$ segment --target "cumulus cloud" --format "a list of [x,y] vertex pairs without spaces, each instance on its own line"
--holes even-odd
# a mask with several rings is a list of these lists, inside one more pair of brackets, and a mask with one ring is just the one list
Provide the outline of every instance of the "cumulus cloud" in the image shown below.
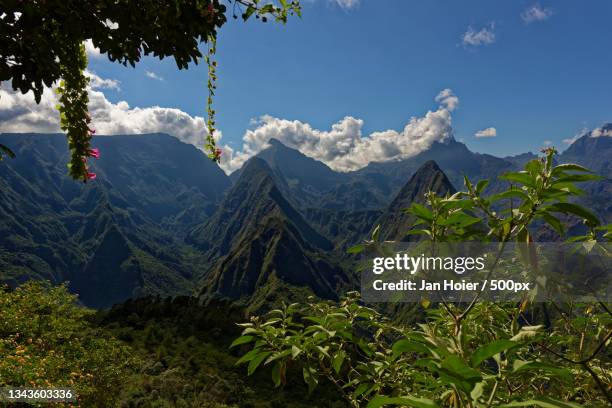
[[90,78],[90,85],[91,89],[112,89],[118,91],[120,90],[120,84],[119,80],[102,78],[94,73],[86,70],[84,74]]
[[490,24],[486,26],[479,30],[474,29],[472,26],[468,26],[467,30],[462,36],[462,44],[465,46],[475,47],[484,45],[488,45],[494,43],[496,38],[495,31],[495,23],[491,22]]
[[476,132],[474,136],[478,138],[496,137],[497,136],[497,132],[496,128],[492,127],[490,127]]
[[448,88],[443,90],[436,96],[435,101],[439,103],[443,106],[448,110],[451,111],[455,110],[458,106],[459,102],[459,98],[455,95],[454,95],[452,90]]
[[[274,138],[308,156],[321,161],[338,171],[351,171],[364,167],[370,163],[405,159],[426,150],[435,142],[443,142],[452,137],[452,111],[458,106],[459,100],[450,89],[444,89],[435,99],[440,105],[434,110],[430,110],[420,117],[412,117],[402,130],[385,130],[363,135],[363,120],[348,115],[326,130],[314,129],[310,124],[295,120],[288,120],[265,115],[253,122],[253,128],[245,131],[242,147],[238,149],[224,144],[221,166],[228,173],[240,168],[247,160],[269,146],[270,139]],[[114,103],[108,100],[100,89],[114,89],[118,82],[101,78],[94,74],[88,73],[92,79],[89,92],[89,106],[93,126],[99,135],[152,133],[161,132],[169,134],[204,151],[204,140],[208,133],[205,118],[198,116],[192,116],[178,109],[155,106],[149,107],[132,107],[125,101]],[[45,90],[40,104],[36,104],[31,93],[25,95],[11,90],[0,88],[0,132],[41,132],[45,133],[60,132],[58,114],[56,110],[57,96],[50,88]],[[216,132],[216,139],[221,144],[222,132]]]
[[155,80],[162,81],[163,81],[163,77],[162,77],[151,71],[147,71],[149,70],[145,71],[145,75],[150,78]]
[[551,9],[541,7],[538,3],[521,12],[521,19],[527,24],[545,20],[549,18],[553,13]]
[[89,39],[84,42],[87,55],[89,58],[98,59],[105,57],[101,54],[101,53],[99,49],[93,45],[93,43],[91,39]]
[[590,137],[612,137],[612,128],[608,127],[606,128],[597,128],[592,131],[591,132]]
[[[103,79],[94,74],[88,73],[92,79],[90,84],[89,95],[89,108],[92,119],[92,127],[96,129],[97,135],[128,134],[133,134],[163,132],[174,136],[186,143],[194,145],[200,149],[204,149],[204,139],[208,133],[205,118],[197,116],[192,116],[178,109],[155,106],[151,107],[130,107],[128,103],[124,101],[112,104],[99,89],[113,87],[119,83],[113,80]],[[54,91],[50,89],[45,89],[40,104],[36,104],[32,93],[24,94],[0,88],[0,132],[34,132],[49,133],[60,132],[59,121],[59,115],[55,107],[57,103],[57,97]],[[216,133],[217,140],[221,138],[221,132]]]
[[269,146],[270,139],[274,138],[312,158],[323,162],[336,171],[348,171],[360,169],[372,162],[381,162],[405,159],[426,150],[435,142],[442,142],[452,137],[451,112],[458,105],[458,98],[449,90],[444,90],[435,99],[441,104],[436,110],[427,112],[423,117],[412,117],[401,131],[389,130],[377,132],[364,136],[362,132],[363,120],[348,116],[331,126],[329,130],[316,129],[307,123],[296,120],[281,119],[266,115],[261,117],[256,123],[256,127],[246,132],[243,138],[243,146],[239,152],[225,145],[225,154],[221,164],[228,173],[241,167],[245,161]]

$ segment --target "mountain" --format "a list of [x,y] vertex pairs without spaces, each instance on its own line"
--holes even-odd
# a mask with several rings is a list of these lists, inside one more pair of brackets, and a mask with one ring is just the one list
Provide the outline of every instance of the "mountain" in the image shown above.
[[291,287],[313,292],[322,298],[336,298],[339,286],[349,283],[343,270],[332,261],[328,254],[333,247],[332,243],[310,226],[302,216],[283,195],[277,184],[276,177],[267,162],[259,158],[253,158],[248,162],[236,183],[231,189],[216,211],[206,223],[194,229],[188,238],[189,242],[207,253],[207,258],[214,267],[203,279],[201,295],[228,298],[234,300],[242,300],[256,307],[269,303],[280,294],[289,295],[289,291],[279,289]]
[[[311,209],[315,208],[335,210],[351,210],[374,209],[380,207],[381,201],[375,192],[376,186],[370,183],[365,183],[361,180],[356,180],[349,174],[334,171],[323,163],[307,156],[275,139],[270,139],[269,146],[254,157],[264,160],[271,168],[279,188],[297,207],[304,209]],[[230,176],[234,183],[240,176],[243,169],[239,169]]]
[[[585,166],[605,179],[587,183],[581,185],[586,194],[578,198],[577,202],[594,211],[603,220],[604,224],[612,223],[612,204],[610,200],[612,194],[612,122],[596,130],[587,133],[572,143],[559,157],[559,163],[576,163]],[[569,231],[576,233],[584,232],[584,226],[576,221]]]
[[392,241],[403,241],[407,239],[406,232],[410,230],[415,220],[413,216],[404,212],[411,204],[415,202],[423,204],[426,202],[425,195],[428,191],[433,191],[442,196],[449,194],[453,194],[456,190],[450,182],[445,174],[435,162],[431,160],[423,164],[412,176],[408,182],[402,188],[377,221],[375,225],[380,225],[381,239]]
[[[374,225],[380,224],[383,239],[401,239],[413,220],[401,210],[420,200],[429,188],[442,194],[461,186],[463,174],[476,181],[516,169],[535,156],[528,154],[502,158],[470,152],[464,144],[452,140],[433,144],[429,150],[401,161],[371,164],[358,171],[340,173],[274,140],[230,179],[199,150],[165,134],[95,137],[94,144],[101,149],[102,158],[91,163],[99,178],[84,185],[65,176],[68,152],[64,135],[1,134],[0,143],[11,147],[18,156],[0,163],[0,282],[14,286],[29,279],[44,279],[55,283],[68,282],[72,291],[79,293],[84,304],[103,308],[132,296],[198,293],[207,299],[222,297],[245,304],[251,310],[261,310],[284,299],[303,299],[311,293],[329,299],[355,285],[353,261],[346,253],[346,249],[368,237]],[[612,137],[601,136],[612,129],[611,124],[580,138],[557,158],[559,162],[578,162],[605,176],[605,180],[585,184],[586,195],[578,199],[608,222],[612,219],[610,167]],[[570,218],[572,235],[581,232],[585,227]],[[542,226],[540,239],[559,239]],[[493,181],[486,192],[494,192],[503,187],[503,182]]]
[[409,158],[403,160],[380,163],[371,163],[362,169],[350,173],[354,178],[371,181],[370,184],[376,184],[379,191],[386,197],[394,197],[398,191],[418,168],[427,162],[433,160],[447,176],[451,183],[459,188],[463,186],[463,176],[467,176],[474,182],[484,178],[493,178],[500,174],[518,168],[512,161],[485,154],[475,153],[469,150],[465,144],[450,139],[444,142],[434,142],[429,149]]
[[[471,152],[464,144],[452,139],[442,142],[433,143],[429,149],[407,159],[380,163],[372,163],[359,170],[343,173],[335,172],[324,164],[306,156],[297,150],[287,147],[277,140],[271,138],[270,147],[255,155],[268,163],[276,175],[280,175],[279,187],[296,206],[302,209],[317,213],[316,209],[339,211],[379,210],[389,205],[391,200],[399,191],[420,166],[431,160],[436,162],[454,186],[463,186],[464,174],[474,181],[486,178],[494,178],[501,173],[519,168],[532,157],[531,153],[515,157],[501,158],[490,155]],[[494,182],[489,186],[493,191],[502,187]],[[241,169],[231,175],[234,181],[239,177]]]
[[585,134],[573,142],[559,157],[559,162],[573,162],[582,164],[597,173],[608,178],[612,178],[612,123],[608,123],[595,131],[591,131]]
[[91,306],[102,307],[142,294],[175,294],[192,292],[194,278],[199,272],[199,256],[183,243],[181,237],[196,220],[200,221],[213,211],[230,182],[223,172],[195,148],[167,135],[111,136],[95,137],[94,144],[101,150],[102,158],[92,164],[98,178],[86,184],[73,181],[66,176],[67,147],[64,135],[1,134],[0,143],[12,147],[17,157],[0,164],[0,281],[14,286],[28,279],[44,279],[56,283],[69,281],[72,289],[80,294],[83,302]]
[[[304,192],[315,195],[319,192],[326,191],[332,188],[337,184],[345,180],[344,174],[335,172],[323,163],[307,156],[297,150],[288,147],[276,139],[273,138],[268,141],[269,147],[260,152],[257,157],[265,161],[272,169],[280,171],[289,185],[296,191]],[[241,173],[241,169],[232,174],[232,179],[237,180]]]

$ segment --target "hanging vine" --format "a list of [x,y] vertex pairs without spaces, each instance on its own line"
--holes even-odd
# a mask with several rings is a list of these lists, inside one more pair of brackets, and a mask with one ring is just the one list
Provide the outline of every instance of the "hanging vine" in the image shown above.
[[89,127],[91,120],[87,106],[89,101],[87,89],[89,79],[84,72],[87,66],[87,58],[84,45],[79,43],[66,47],[64,60],[70,63],[60,65],[62,79],[56,91],[59,101],[57,108],[60,114],[60,128],[66,133],[71,154],[71,159],[68,165],[69,173],[74,179],[81,180],[85,182],[96,177],[95,173],[90,172],[87,163],[89,157],[99,157],[99,152],[91,147],[91,139],[96,131]]
[[206,136],[206,141],[205,146],[208,153],[208,157],[217,163],[220,162],[222,150],[216,147],[215,131],[216,132],[215,110],[213,106],[213,99],[215,95],[217,75],[216,74],[217,62],[215,58],[216,52],[216,35],[211,35],[208,39],[209,45],[207,54],[205,58],[208,68],[208,78],[207,85],[208,89],[207,106],[207,124],[208,132]]

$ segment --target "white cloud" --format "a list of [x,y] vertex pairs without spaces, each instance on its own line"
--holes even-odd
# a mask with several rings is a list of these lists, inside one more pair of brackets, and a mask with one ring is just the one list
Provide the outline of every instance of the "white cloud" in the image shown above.
[[586,128],[582,128],[581,130],[577,132],[574,136],[570,138],[566,138],[561,141],[565,144],[571,145],[572,144],[581,137],[590,131]]
[[574,143],[577,140],[584,136],[593,137],[593,138],[602,137],[612,137],[612,126],[608,125],[604,127],[595,128],[589,131],[587,128],[583,128],[572,137],[570,138],[563,139],[563,143],[570,145]]
[[449,89],[440,93],[447,96],[435,98],[442,104],[434,111],[429,111],[422,117],[412,117],[401,131],[389,130],[372,133],[366,136],[362,135],[363,120],[348,116],[336,123],[328,130],[319,130],[306,123],[296,120],[281,119],[266,115],[260,118],[255,129],[248,130],[243,137],[243,146],[239,152],[224,145],[224,155],[221,165],[228,172],[238,169],[250,158],[269,146],[269,140],[274,138],[308,156],[325,163],[333,169],[339,171],[348,171],[360,169],[372,162],[381,162],[404,159],[415,155],[429,148],[433,142],[448,140],[452,135],[451,118],[451,110],[457,106],[458,100]]
[[454,111],[457,107],[459,103],[459,98],[455,95],[454,95],[452,90],[448,88],[443,90],[436,96],[435,101],[443,105],[446,109],[450,111]]
[[10,90],[0,89],[0,132],[59,132],[59,115],[55,107],[57,100],[55,93],[50,89],[44,89],[39,106],[35,102],[32,93],[24,94]]
[[[421,117],[412,117],[402,130],[387,130],[362,135],[363,120],[348,116],[334,124],[327,130],[314,129],[310,124],[295,120],[287,120],[265,115],[253,123],[254,128],[245,132],[242,147],[238,149],[228,145],[222,146],[223,152],[221,166],[228,173],[241,167],[245,161],[269,146],[269,139],[274,138],[308,156],[321,161],[338,171],[349,171],[361,168],[372,162],[380,162],[403,159],[417,154],[429,148],[432,143],[452,138],[452,110],[457,107],[459,100],[448,88],[435,97],[440,106]],[[131,107],[124,101],[114,103],[108,100],[103,93],[93,87],[89,93],[89,107],[93,126],[97,135],[130,134],[161,132],[172,135],[203,150],[207,130],[205,118],[198,116],[192,116],[178,109],[155,106],[149,107]],[[56,109],[57,97],[51,89],[45,89],[40,104],[36,104],[31,93],[24,94],[0,88],[0,132],[60,132],[59,115]],[[92,84],[107,88],[116,82],[98,77],[90,73]],[[216,138],[220,144],[222,133],[218,131]]]
[[349,10],[354,8],[358,6],[360,2],[360,0],[327,0],[334,3],[335,3],[342,8],[346,10]]
[[591,132],[590,137],[612,137],[612,128],[597,128],[592,131]]
[[496,137],[497,136],[497,132],[496,128],[492,127],[490,127],[476,132],[474,136],[478,138]]
[[86,70],[84,74],[90,78],[90,87],[93,89],[112,89],[118,91],[120,90],[120,81],[113,79],[106,79],[102,78],[94,73]]
[[147,71],[149,70],[145,71],[145,75],[150,78],[155,80],[162,81],[164,80],[163,77],[162,77],[151,71]]
[[522,12],[521,15],[522,20],[527,24],[531,23],[545,20],[552,16],[553,12],[551,9],[546,8],[542,8],[539,4],[535,4]]
[[[92,119],[91,125],[96,131],[96,135],[129,134],[163,132],[174,136],[186,143],[192,144],[201,149],[204,149],[204,140],[208,133],[205,118],[197,116],[192,116],[178,109],[155,106],[151,107],[130,107],[128,103],[124,101],[113,103],[109,101],[101,91],[91,88],[95,84],[103,84],[116,83],[116,81],[91,76],[98,79],[92,80],[89,92],[89,108]],[[24,94],[0,88],[0,132],[36,132],[49,133],[60,132],[59,121],[59,115],[55,107],[57,103],[57,97],[54,91],[50,89],[45,89],[40,104],[36,104],[32,93]],[[221,132],[217,132],[216,138],[221,139]]]
[[84,42],[87,55],[89,58],[98,59],[105,57],[101,53],[99,49],[93,45],[93,43],[91,39],[89,39]]
[[490,24],[477,31],[472,26],[468,26],[467,30],[462,36],[462,44],[465,46],[470,46],[474,47],[484,45],[488,45],[494,43],[496,38],[495,31],[495,23],[491,22]]

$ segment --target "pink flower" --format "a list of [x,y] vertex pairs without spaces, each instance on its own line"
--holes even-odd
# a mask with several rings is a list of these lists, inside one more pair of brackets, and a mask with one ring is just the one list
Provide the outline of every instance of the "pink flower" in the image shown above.
[[218,149],[215,149],[215,155],[218,159],[219,158],[222,156],[223,152],[220,148],[216,148]]
[[94,129],[90,128],[88,129],[91,134],[94,135],[96,132],[96,130]]
[[87,175],[87,180],[92,180],[96,179],[97,176],[96,173],[88,172]]
[[98,148],[94,148],[89,150],[89,156],[95,158],[95,159],[99,159],[100,157],[100,153]]

